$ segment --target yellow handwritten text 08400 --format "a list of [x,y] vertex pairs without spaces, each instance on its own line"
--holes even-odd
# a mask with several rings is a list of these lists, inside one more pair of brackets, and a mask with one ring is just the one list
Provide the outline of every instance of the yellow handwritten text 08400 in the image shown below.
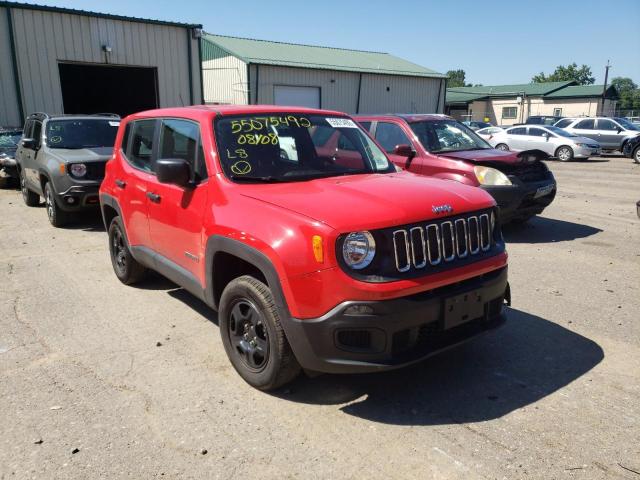
[[267,134],[244,134],[240,135],[237,139],[237,144],[240,145],[248,144],[249,145],[277,145],[279,142],[278,136],[274,133]]
[[279,117],[254,117],[231,121],[231,129],[233,134],[251,133],[251,132],[263,130],[271,126],[277,127],[281,125],[292,126],[307,128],[311,126],[310,120],[304,117],[298,117],[291,115],[287,116]]

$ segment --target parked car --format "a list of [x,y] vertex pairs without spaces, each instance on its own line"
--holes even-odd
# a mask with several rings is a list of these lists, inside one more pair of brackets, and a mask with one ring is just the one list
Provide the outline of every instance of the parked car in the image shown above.
[[491,124],[487,122],[473,121],[463,121],[462,123],[471,129],[475,131],[493,126]]
[[636,136],[625,143],[623,150],[624,155],[633,159],[635,163],[640,163],[640,136]]
[[28,206],[35,206],[39,204],[41,195],[45,200],[47,216],[51,224],[56,227],[63,226],[79,212],[89,209],[97,209],[99,203],[98,188],[103,178],[106,161],[111,157],[115,138],[120,121],[117,115],[50,115],[43,113],[34,113],[28,117],[24,127],[24,135],[17,149],[16,155],[23,199]]
[[[160,272],[217,310],[222,343],[233,367],[249,384],[265,391],[292,381],[301,368],[319,372],[370,372],[400,367],[502,324],[502,304],[509,297],[505,249],[493,199],[480,189],[397,171],[375,142],[343,113],[293,107],[263,106],[200,106],[143,112],[124,118],[117,135],[114,159],[108,162],[99,197],[109,237],[109,248],[115,275],[126,285],[142,279],[146,268]],[[295,162],[281,157],[280,138],[294,139],[298,157]],[[325,147],[326,139],[337,137],[337,146]]]
[[555,157],[562,161],[569,161],[575,158],[585,159],[600,154],[601,148],[599,144],[590,138],[580,137],[558,127],[538,125],[540,126],[522,126],[509,128],[492,136],[488,141],[490,145],[500,150],[522,151],[536,149],[544,152],[551,157]]
[[18,176],[17,171],[17,166],[15,158],[17,147],[22,135],[22,129],[20,128],[0,127],[0,186],[4,187],[9,184],[11,180],[17,180]]
[[531,125],[553,125],[564,117],[560,116],[554,116],[538,115],[533,116],[529,116],[524,124]]
[[502,222],[523,222],[540,213],[553,201],[556,193],[556,183],[553,175],[541,159],[547,156],[542,152],[530,154],[496,151],[484,140],[464,125],[450,117],[439,115],[363,115],[356,118],[370,132],[397,166],[422,175],[452,180],[469,185],[478,186],[491,194],[498,202]]
[[640,135],[640,127],[623,118],[596,117],[594,118],[585,118],[577,119],[563,128],[567,131],[577,135],[595,140],[601,145],[603,150],[608,150],[612,151],[616,150],[623,151],[625,143],[632,138]]
[[493,126],[489,127],[480,129],[475,131],[475,133],[486,141],[490,140],[495,135],[500,132],[503,132],[505,129],[501,127]]

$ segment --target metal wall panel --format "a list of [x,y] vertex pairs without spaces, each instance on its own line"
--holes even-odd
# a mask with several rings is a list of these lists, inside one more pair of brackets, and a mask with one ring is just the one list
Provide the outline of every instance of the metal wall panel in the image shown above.
[[360,107],[360,113],[437,113],[442,111],[442,91],[440,78],[413,77],[403,76],[383,75],[363,74]]
[[9,14],[9,10],[5,8],[0,8],[0,126],[22,126],[23,120],[20,116],[17,94],[15,86],[15,81],[10,44],[10,40],[7,15]]
[[[188,29],[176,26],[151,24],[56,12],[11,8],[13,19],[18,68],[24,103],[25,114],[36,111],[59,113],[63,112],[63,106],[58,67],[58,62],[76,62],[153,67],[157,67],[159,107],[190,105],[188,41],[191,45],[192,71],[191,75],[194,103],[201,103],[200,79],[199,40],[192,38]],[[0,78],[3,99],[0,103],[0,125],[14,116],[15,90],[5,86],[5,77],[11,70],[5,70],[4,64]],[[3,38],[0,42],[0,52],[4,53],[9,44]],[[112,53],[108,54],[102,51],[103,44],[112,47]],[[10,59],[10,55],[0,55],[0,62]],[[8,35],[2,27],[0,35]]]
[[203,71],[204,93],[205,103],[212,104],[229,104],[244,105],[248,103],[247,66],[243,61],[210,42],[203,42],[203,58],[207,58],[202,64]]

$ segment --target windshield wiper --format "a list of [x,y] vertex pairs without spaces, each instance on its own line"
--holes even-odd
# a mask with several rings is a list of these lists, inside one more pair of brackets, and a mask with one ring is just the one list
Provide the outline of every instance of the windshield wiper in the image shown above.
[[235,175],[229,176],[233,181],[238,182],[245,182],[249,183],[253,182],[258,183],[274,183],[285,182],[288,180],[284,180],[277,177],[269,176],[265,176],[257,177],[253,176]]

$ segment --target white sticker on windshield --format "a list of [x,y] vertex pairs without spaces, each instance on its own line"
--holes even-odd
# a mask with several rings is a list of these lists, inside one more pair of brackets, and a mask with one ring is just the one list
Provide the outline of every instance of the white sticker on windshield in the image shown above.
[[351,119],[343,118],[326,118],[326,121],[334,128],[358,128],[356,124]]
[[109,121],[109,125],[113,127],[118,127],[120,124],[120,122],[118,121]]

